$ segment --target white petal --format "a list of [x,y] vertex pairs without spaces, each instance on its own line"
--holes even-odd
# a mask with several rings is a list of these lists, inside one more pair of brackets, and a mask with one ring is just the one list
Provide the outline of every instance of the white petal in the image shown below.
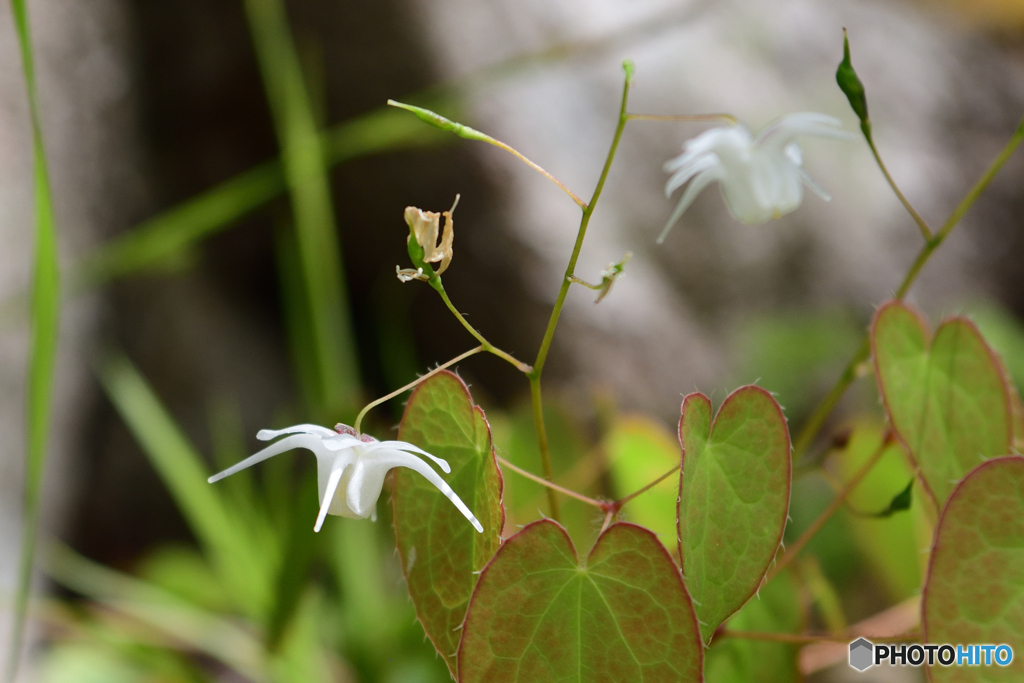
[[386,461],[379,461],[374,458],[360,458],[352,467],[351,473],[347,478],[345,499],[348,507],[355,516],[362,518],[369,516],[376,509],[376,503],[382,490],[384,479],[387,473],[393,466]]
[[802,151],[798,143],[793,142],[784,147],[784,152],[787,158],[796,166],[802,166]]
[[268,446],[260,451],[229,468],[209,478],[208,482],[213,483],[283,452],[297,448],[305,448],[312,451],[319,456],[326,454],[321,438],[311,434],[305,433],[289,436]]
[[332,451],[339,451],[356,447],[364,443],[358,437],[348,434],[340,434],[335,432],[332,437],[325,437],[323,440],[324,447]]
[[[470,522],[478,532],[483,533],[483,527],[473,514],[446,482],[428,465],[416,456],[406,452],[397,450],[389,450],[385,451],[377,451],[373,456],[373,468],[384,467],[388,469],[399,466],[409,468],[419,473],[447,497]],[[351,498],[351,486],[350,482],[350,500]],[[366,469],[369,470],[369,462]]]
[[257,439],[265,441],[270,440],[282,435],[298,433],[309,434],[314,434],[324,438],[338,436],[339,434],[335,430],[312,424],[300,424],[278,430],[262,429],[257,434]]
[[825,201],[831,201],[831,196],[818,184],[802,169],[800,169],[800,173],[802,180],[806,186],[822,199]]
[[683,185],[694,176],[715,166],[721,163],[716,154],[709,153],[694,158],[684,165],[680,166],[678,171],[671,176],[665,188],[666,197],[670,196],[674,191]]
[[445,460],[435,456],[416,446],[406,442],[393,440],[366,444],[359,450],[363,453],[370,452],[378,448],[394,449],[424,455],[432,460],[446,473],[450,473],[451,470],[449,464]]
[[755,147],[760,147],[772,154],[782,154],[785,147],[798,136],[802,135],[852,140],[857,136],[842,129],[840,120],[830,116],[813,112],[799,112],[782,117],[772,122],[761,131],[754,141]]
[[314,527],[314,532],[319,532],[330,507],[343,473],[344,466],[339,466],[336,464],[331,470],[325,489],[319,512]]
[[658,238],[657,243],[663,243],[669,232],[685,211],[692,203],[700,192],[711,182],[720,179],[721,167],[717,165],[701,173],[695,177],[687,188]]

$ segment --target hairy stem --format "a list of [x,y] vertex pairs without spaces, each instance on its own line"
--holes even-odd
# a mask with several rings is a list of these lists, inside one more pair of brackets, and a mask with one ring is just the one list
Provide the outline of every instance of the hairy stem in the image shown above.
[[[945,240],[1024,140],[1024,118],[1018,128],[999,154],[946,220],[939,232],[927,239],[896,292],[894,297],[902,300],[933,253]],[[857,369],[870,355],[870,339],[866,334],[862,343],[834,385],[803,426],[794,441],[794,462],[804,453],[819,432],[837,404],[857,375]]]
[[361,422],[365,415],[373,408],[391,399],[396,397],[409,390],[443,370],[466,358],[486,350],[482,345],[474,348],[442,364],[411,382],[400,388],[390,393],[371,402],[364,407],[357,416],[353,425],[356,432],[360,432],[360,428]]

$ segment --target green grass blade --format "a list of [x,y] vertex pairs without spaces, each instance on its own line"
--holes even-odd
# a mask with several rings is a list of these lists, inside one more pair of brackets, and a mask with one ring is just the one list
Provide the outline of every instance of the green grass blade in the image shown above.
[[262,648],[257,638],[247,629],[231,620],[206,610],[151,583],[116,571],[86,558],[60,543],[53,543],[49,549],[46,568],[48,575],[60,584],[95,601],[105,608],[127,616],[149,629],[168,635],[183,647],[206,655],[240,673],[248,680],[264,683],[268,682]]
[[234,596],[237,605],[252,617],[263,616],[270,601],[269,580],[273,552],[260,552],[247,541],[252,530],[245,528],[258,520],[248,519],[242,524],[230,515],[216,489],[206,482],[209,474],[199,456],[136,368],[124,357],[116,356],[105,359],[98,371],[100,380],[108,396],[169,490],[183,515]]
[[346,287],[324,154],[299,59],[289,31],[286,12],[281,0],[246,0],[245,4],[251,32],[281,150],[284,172],[291,200],[303,279],[318,370],[318,395],[323,408],[331,412],[353,407],[360,384],[355,345],[350,327]]
[[7,681],[13,681],[17,674],[22,648],[38,526],[40,497],[50,419],[50,408],[59,324],[59,269],[54,216],[36,93],[35,76],[27,12],[24,0],[12,0],[11,4],[21,52],[32,126],[35,230],[36,234],[33,273],[31,287],[29,362],[26,393],[27,445],[25,469],[21,559],[16,590],[11,646],[6,671]]

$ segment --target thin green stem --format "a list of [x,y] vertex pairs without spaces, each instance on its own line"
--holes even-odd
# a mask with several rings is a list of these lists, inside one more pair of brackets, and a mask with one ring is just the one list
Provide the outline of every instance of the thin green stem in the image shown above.
[[578,196],[558,179],[540,166],[511,146],[497,139],[487,136],[489,138],[485,141],[494,146],[508,152],[526,164],[527,166],[536,171],[549,180],[569,196],[581,209],[586,210],[587,204]]
[[626,109],[631,78],[627,75],[622,96],[619,119],[607,157],[592,197],[583,213],[574,247],[561,284],[534,366],[533,374],[539,377],[547,358],[553,337],[566,297],[575,274],[574,270],[580,254],[590,220],[602,192],[620,141],[622,133],[628,120]]
[[836,383],[803,425],[794,442],[792,459],[797,463],[819,432],[848,388],[860,374],[859,369],[870,356],[870,340],[866,334],[859,347],[842,372]]
[[485,351],[482,345],[474,348],[442,364],[413,381],[394,391],[367,404],[360,412],[354,421],[353,428],[357,433],[360,432],[361,421],[368,412],[373,408],[391,399],[396,397],[409,390],[443,370],[475,354]]
[[[934,252],[945,240],[1024,140],[1024,118],[1015,133],[979,179],[949,216],[939,231],[924,244],[895,293],[895,299],[903,299]],[[834,385],[803,426],[795,439],[793,456],[794,462],[803,454],[817,435],[847,389],[857,376],[860,365],[870,357],[870,337],[866,336]]]
[[724,121],[733,125],[739,123],[735,116],[725,113],[717,113],[693,115],[668,115],[646,114],[637,114],[631,113],[626,115],[628,120],[658,121],[671,122],[713,122]]
[[386,103],[390,106],[406,110],[414,114],[421,120],[428,124],[467,139],[484,142],[508,152],[552,182],[569,196],[582,209],[586,209],[586,204],[564,184],[550,173],[508,144],[496,139],[489,135],[465,125],[447,118],[427,109],[389,99]]
[[[534,419],[542,463],[545,474],[549,481],[553,479],[549,445],[544,421],[541,397],[541,376],[566,297],[572,283],[572,279],[589,223],[602,192],[626,124],[629,119],[627,112],[628,95],[632,79],[632,64],[627,62],[623,65],[626,72],[618,120],[611,145],[592,197],[584,209],[573,250],[558,292],[555,303],[532,370],[528,374],[530,380]],[[552,492],[549,498],[553,518],[558,520],[558,511],[556,495]]]
[[848,497],[867,475],[880,459],[890,444],[890,436],[886,433],[877,449],[853,476],[828,506],[786,551],[767,574],[766,583],[770,581],[796,557],[813,537],[817,534],[834,514],[841,508]]
[[556,491],[590,505],[598,508],[604,511],[608,508],[608,504],[560,486],[546,479],[533,474],[513,464],[501,456],[495,456],[498,462],[504,467],[506,467],[520,475],[545,487],[551,491]]
[[518,360],[513,356],[490,343],[467,321],[450,300],[443,286],[439,275],[435,275],[429,282],[438,292],[447,307],[456,318],[473,337],[479,341],[483,350],[505,360],[522,372],[529,375],[532,371],[531,366]]
[[917,225],[926,243],[932,239],[933,234],[930,228],[925,221],[913,207],[903,194],[888,171],[878,152],[872,136],[865,131],[865,137],[876,162],[894,193]]
[[[541,462],[545,478],[550,485],[554,486],[554,478],[549,445],[543,413],[542,395],[539,375],[529,374],[531,397],[532,413],[537,436]],[[560,521],[560,512],[558,499],[554,489],[550,487],[546,489],[548,497],[550,515],[556,521]]]
[[679,466],[675,466],[670,470],[642,488],[627,496],[615,502],[615,509],[620,510],[629,502],[640,495],[646,492],[679,471]]

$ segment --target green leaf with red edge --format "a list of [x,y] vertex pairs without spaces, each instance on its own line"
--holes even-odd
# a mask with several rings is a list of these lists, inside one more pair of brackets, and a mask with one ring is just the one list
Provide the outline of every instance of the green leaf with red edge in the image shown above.
[[922,622],[924,642],[943,644],[1007,644],[1013,648],[1014,658],[1009,666],[930,667],[929,674],[933,682],[994,683],[1024,680],[1024,587],[1024,457],[1009,456],[989,460],[972,470],[952,492],[939,520],[922,602]]
[[897,300],[879,307],[872,324],[871,341],[877,380],[892,426],[920,468],[925,484],[939,506],[943,505],[956,483],[982,460],[1010,453],[1013,437],[1012,405],[1009,388],[1000,360],[970,321],[956,316],[942,323],[931,340],[927,324],[916,311]]
[[[707,683],[789,683],[801,680],[798,667],[799,644],[748,639],[740,637],[728,637],[716,641],[706,654],[705,675]],[[732,631],[790,634],[800,634],[805,627],[806,619],[802,605],[798,584],[790,572],[783,571],[762,588],[756,598],[750,600],[728,621],[727,628]]]
[[762,388],[750,385],[737,389],[726,398],[713,421],[711,401],[701,393],[689,394],[682,403],[679,436],[683,451],[677,514],[681,564],[705,640],[709,642],[716,628],[743,605],[757,591],[781,541],[788,513],[791,484],[790,438],[783,412],[772,396]]
[[667,551],[649,530],[627,523],[614,524],[601,535],[583,566],[565,530],[553,521],[539,520],[508,539],[482,574],[467,615],[459,656],[460,683],[531,683],[568,680],[607,683],[642,681],[649,683],[699,683],[702,679],[702,647],[697,622],[680,574]]
[[490,429],[482,409],[473,404],[468,388],[456,374],[444,371],[428,379],[418,386],[408,401],[399,431],[399,439],[416,445],[449,463],[452,472],[444,477],[483,525],[484,533],[478,533],[448,499],[416,472],[394,469],[393,506],[397,546],[411,597],[424,630],[454,674],[456,653],[462,624],[478,574],[498,549],[503,525],[502,480],[493,452]]

